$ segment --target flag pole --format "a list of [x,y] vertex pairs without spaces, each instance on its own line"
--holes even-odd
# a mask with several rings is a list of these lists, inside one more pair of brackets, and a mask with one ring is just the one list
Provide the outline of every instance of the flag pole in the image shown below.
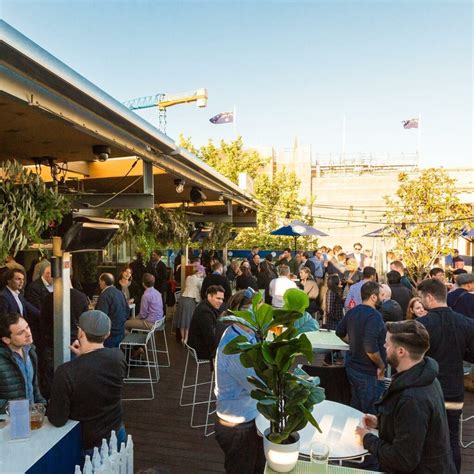
[[418,164],[420,163],[421,153],[421,114],[418,114],[418,141],[417,145],[418,159]]
[[342,151],[341,158],[340,162],[344,160],[346,145],[346,116],[344,113],[343,117],[342,130]]
[[237,127],[236,112],[236,108],[234,104],[233,111],[233,129],[235,137],[236,139],[237,137]]

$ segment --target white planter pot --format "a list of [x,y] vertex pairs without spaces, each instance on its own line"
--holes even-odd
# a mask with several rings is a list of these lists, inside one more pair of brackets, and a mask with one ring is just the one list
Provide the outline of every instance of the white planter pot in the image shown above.
[[276,444],[268,440],[267,435],[271,432],[269,427],[264,433],[263,439],[265,456],[268,464],[274,471],[284,473],[290,472],[295,466],[298,460],[300,441],[299,433],[293,433],[292,436],[296,441],[291,444]]

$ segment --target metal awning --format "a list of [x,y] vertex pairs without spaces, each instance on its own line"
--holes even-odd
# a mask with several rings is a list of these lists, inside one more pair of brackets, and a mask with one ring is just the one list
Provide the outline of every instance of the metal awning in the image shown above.
[[[250,193],[242,189],[191,153],[181,148],[170,138],[3,21],[0,21],[0,161],[13,157],[26,165],[33,165],[36,159],[52,159],[58,163],[67,162],[70,169],[75,172],[75,167],[83,169],[73,174],[76,180],[84,180],[84,190],[90,189],[96,194],[107,193],[118,180],[123,188],[133,180],[129,177],[115,176],[113,169],[109,177],[104,170],[118,158],[137,157],[157,168],[153,173],[154,204],[189,203],[189,190],[193,185],[201,188],[207,197],[208,206],[192,209],[196,213],[202,215],[201,220],[206,220],[206,215],[220,215],[229,217],[229,201],[231,205],[231,222],[238,221],[238,216],[254,215],[258,204]],[[100,175],[93,175],[98,168],[92,149],[93,145],[105,145],[111,148],[109,158],[102,168]],[[174,179],[184,179],[187,184],[183,194],[176,194]],[[131,194],[144,193],[142,182],[126,191]]]

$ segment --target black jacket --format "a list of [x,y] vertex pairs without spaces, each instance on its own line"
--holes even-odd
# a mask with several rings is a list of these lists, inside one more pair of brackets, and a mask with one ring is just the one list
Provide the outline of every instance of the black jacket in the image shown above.
[[[8,401],[13,399],[26,398],[26,386],[24,377],[20,369],[14,359],[12,351],[4,343],[0,341],[0,414],[5,413],[5,409]],[[36,403],[46,403],[39,390],[38,383],[38,362],[36,353],[33,346],[30,347],[29,355],[34,369],[33,386],[33,395]]]
[[152,274],[155,278],[155,283],[154,287],[163,294],[166,290],[167,284],[167,268],[164,262],[160,260],[156,263],[152,261],[149,262],[146,267],[146,272]]
[[188,345],[195,349],[199,359],[211,359],[215,354],[217,344],[216,343],[216,333],[217,319],[219,312],[205,299],[198,305],[194,311],[191,322],[189,332]]
[[241,275],[236,278],[236,290],[245,290],[250,287],[256,291],[258,291],[258,289],[257,280],[252,276],[247,276]]
[[413,295],[411,291],[401,283],[391,284],[389,285],[392,292],[392,299],[399,303],[402,309],[403,315],[406,315],[407,310],[409,302]]
[[390,386],[381,399],[377,402],[379,438],[373,434],[367,434],[363,441],[364,447],[378,458],[382,471],[391,474],[407,473],[416,474],[456,474],[449,441],[449,433],[442,391],[436,376],[438,372],[438,364],[432,359],[428,357],[410,369],[395,375]]
[[209,275],[204,278],[203,283],[201,289],[201,296],[202,300],[206,300],[206,292],[209,287],[215,285],[224,287],[224,300],[226,303],[232,295],[232,291],[228,279],[224,276],[220,274],[214,273]]
[[462,402],[464,398],[464,381],[463,362],[467,352],[474,353],[474,320],[467,318],[447,307],[438,307],[440,308],[430,309],[427,315],[416,320],[420,322],[425,326],[430,336],[430,348],[426,355],[436,360],[439,365],[439,373],[438,378],[442,387],[444,395],[446,401],[458,402]]
[[41,311],[41,307],[44,299],[49,293],[49,292],[43,282],[42,278],[40,277],[28,285],[25,291],[25,297],[27,301],[28,301],[39,310]]
[[[41,336],[41,342],[44,348],[48,348],[52,349],[54,346],[54,308],[53,293],[49,293],[44,300],[41,312],[40,324]],[[77,328],[80,315],[89,309],[89,304],[86,295],[79,291],[71,287],[70,292],[70,339],[72,344],[77,337]]]
[[[24,298],[24,297],[20,292],[19,299],[23,307],[23,315],[30,327],[34,339],[39,337],[39,322],[40,312],[38,308],[37,308]],[[5,288],[0,291],[0,314],[4,312],[7,313],[21,313],[20,309],[14,297],[8,288]]]
[[398,302],[392,299],[390,299],[383,302],[380,308],[381,313],[385,322],[389,322],[400,321],[404,320],[404,314],[400,305]]

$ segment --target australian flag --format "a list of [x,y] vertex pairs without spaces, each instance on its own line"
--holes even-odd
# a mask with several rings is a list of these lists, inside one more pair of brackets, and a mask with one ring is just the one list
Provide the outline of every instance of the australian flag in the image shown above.
[[216,115],[209,119],[210,122],[214,124],[219,124],[232,123],[234,119],[234,113],[232,112],[223,112]]
[[403,128],[406,129],[418,128],[419,124],[418,122],[419,122],[418,118],[415,118],[411,119],[402,121]]

